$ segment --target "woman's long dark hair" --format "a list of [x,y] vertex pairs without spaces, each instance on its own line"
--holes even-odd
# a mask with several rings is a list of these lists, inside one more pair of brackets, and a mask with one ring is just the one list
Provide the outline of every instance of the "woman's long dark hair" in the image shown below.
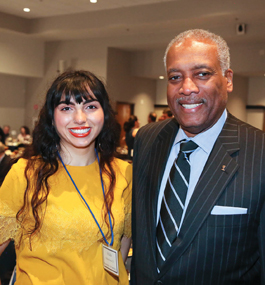
[[[92,98],[87,89],[89,87],[100,104],[104,112],[104,123],[103,128],[96,140],[96,147],[100,155],[100,166],[102,173],[106,175],[109,179],[109,188],[105,189],[105,193],[104,220],[108,226],[108,237],[110,234],[110,227],[108,217],[108,211],[109,209],[114,225],[114,218],[111,209],[113,201],[116,178],[112,163],[117,143],[115,116],[109,101],[109,97],[103,84],[92,72],[82,71],[68,71],[58,76],[52,84],[47,93],[45,102],[40,112],[38,121],[33,132],[33,142],[26,150],[22,158],[27,158],[27,165],[25,169],[25,176],[27,180],[27,185],[24,196],[24,202],[22,207],[17,214],[17,219],[25,229],[31,241],[32,236],[37,233],[40,229],[47,203],[47,199],[50,189],[48,179],[57,172],[59,166],[58,161],[58,150],[60,150],[60,139],[53,124],[55,106],[58,106],[62,96],[65,96],[65,101],[69,103],[72,96],[78,104],[84,100]],[[31,211],[35,222],[31,227],[25,228],[26,221]]]

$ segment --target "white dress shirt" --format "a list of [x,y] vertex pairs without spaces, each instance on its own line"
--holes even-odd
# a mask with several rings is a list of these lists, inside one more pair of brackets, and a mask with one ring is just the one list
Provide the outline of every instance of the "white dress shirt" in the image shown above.
[[168,177],[172,166],[179,153],[180,143],[183,139],[190,140],[194,141],[199,147],[190,155],[190,165],[191,163],[189,185],[186,198],[182,217],[179,229],[180,230],[185,214],[188,205],[197,183],[213,147],[215,142],[221,131],[226,120],[228,111],[224,110],[223,114],[215,124],[209,129],[204,132],[200,133],[194,137],[188,137],[185,133],[181,127],[178,132],[174,141],[166,166],[161,183],[160,190],[158,198],[157,215],[157,224],[159,219],[162,200]]

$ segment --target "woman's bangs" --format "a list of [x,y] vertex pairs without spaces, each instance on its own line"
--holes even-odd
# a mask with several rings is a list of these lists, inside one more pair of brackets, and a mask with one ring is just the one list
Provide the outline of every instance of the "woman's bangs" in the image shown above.
[[93,93],[89,92],[87,88],[88,84],[83,84],[77,85],[79,84],[74,84],[74,82],[69,83],[71,84],[62,84],[57,90],[57,92],[55,96],[55,107],[59,105],[60,102],[62,97],[64,97],[64,101],[68,104],[70,103],[71,98],[75,98],[74,99],[79,105],[84,100],[88,100],[95,99],[95,95]]

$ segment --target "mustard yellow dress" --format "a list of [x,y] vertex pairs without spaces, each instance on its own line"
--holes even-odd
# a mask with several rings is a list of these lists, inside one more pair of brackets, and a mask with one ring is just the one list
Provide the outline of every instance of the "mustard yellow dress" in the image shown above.
[[[61,163],[56,174],[49,178],[50,192],[47,201],[47,206],[40,233],[33,237],[30,250],[28,238],[23,235],[23,230],[16,220],[16,215],[23,203],[23,197],[26,186],[26,180],[23,173],[27,162],[21,158],[12,168],[6,177],[0,191],[0,244],[10,238],[15,240],[16,245],[21,237],[22,239],[21,247],[16,248],[17,260],[17,284],[51,285],[67,284],[71,285],[108,284],[128,284],[128,278],[120,250],[122,236],[131,237],[131,191],[132,169],[131,165],[118,159],[114,160],[116,176],[116,185],[114,193],[114,201],[112,205],[112,212],[115,218],[114,231],[114,241],[113,248],[119,251],[119,278],[104,270],[103,265],[101,235],[97,226],[89,211],[77,192]],[[103,197],[98,164],[97,160],[90,165],[84,167],[67,165],[68,170],[91,209],[105,234],[107,233],[107,226],[103,222],[102,213]]]

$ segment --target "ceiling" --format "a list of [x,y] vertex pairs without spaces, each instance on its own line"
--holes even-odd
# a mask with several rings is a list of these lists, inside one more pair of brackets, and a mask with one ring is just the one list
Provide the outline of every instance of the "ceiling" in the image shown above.
[[[229,45],[259,45],[259,52],[265,54],[265,0],[224,0],[220,1],[210,0],[199,1],[195,0],[100,0],[95,4],[90,3],[89,0],[0,0],[0,38],[2,33],[14,33],[26,37],[30,37],[47,41],[86,39],[111,39],[113,47],[131,50],[164,49],[169,41],[177,34],[187,29],[198,28],[206,29],[218,34],[225,38]],[[237,24],[246,24],[246,34],[237,35]],[[31,13],[22,12],[24,7],[31,8]]]
[[[10,14],[24,18],[29,19],[48,17],[56,16],[61,15],[67,15],[86,12],[90,12],[104,10],[136,6],[155,3],[167,2],[170,0],[98,0],[98,3],[92,3],[88,0],[0,0],[0,11],[5,13]],[[28,8],[31,10],[30,13],[25,13],[22,8]]]
[[[10,16],[12,21],[20,20],[20,30],[22,21],[27,28],[21,31],[14,26],[10,27],[0,23],[0,29],[12,32],[22,32],[22,34],[41,38],[45,40],[61,40],[100,37],[126,37],[131,36],[138,37],[139,45],[143,45],[143,39],[146,41],[145,45],[148,46],[149,40],[156,36],[156,43],[162,47],[175,34],[186,29],[193,28],[200,28],[209,29],[220,34],[229,42],[258,42],[263,43],[265,40],[265,0],[224,0],[220,1],[206,0],[202,1],[194,0],[100,0],[95,5],[88,0],[0,0],[0,11],[6,17]],[[247,33],[242,36],[236,36],[236,25],[240,23],[246,23],[247,27]],[[22,11],[24,7],[31,8],[30,14]],[[137,47],[137,40],[133,42]]]

